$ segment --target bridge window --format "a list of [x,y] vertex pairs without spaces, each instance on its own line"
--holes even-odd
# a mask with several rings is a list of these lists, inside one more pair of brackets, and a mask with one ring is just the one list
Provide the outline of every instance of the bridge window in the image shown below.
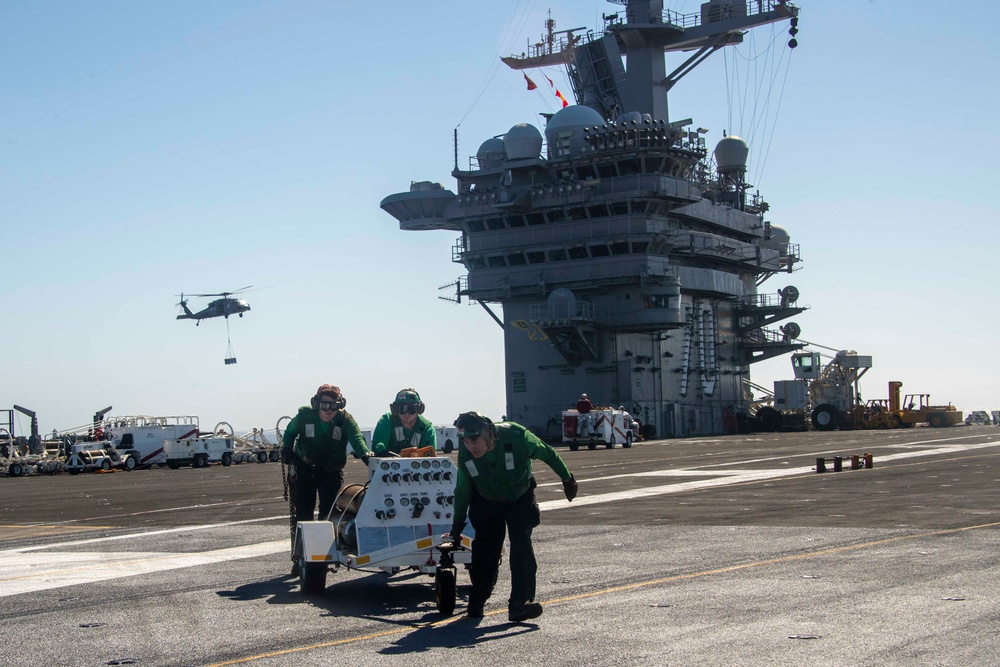
[[490,268],[502,268],[506,266],[505,260],[503,256],[489,256],[488,259],[488,264]]
[[565,220],[565,212],[561,209],[558,209],[547,212],[547,216],[550,223],[554,223],[561,222]]
[[540,251],[530,251],[526,253],[528,263],[530,264],[545,263],[545,253]]
[[543,213],[531,213],[527,215],[527,224],[532,226],[545,224],[545,219]]
[[574,260],[581,259],[587,259],[588,257],[587,251],[585,247],[579,246],[569,247],[569,258]]
[[610,255],[610,250],[606,244],[601,244],[599,245],[593,245],[589,246],[589,250],[592,257],[605,257]]
[[548,251],[548,257],[549,261],[567,261],[567,256],[565,249],[556,249]]

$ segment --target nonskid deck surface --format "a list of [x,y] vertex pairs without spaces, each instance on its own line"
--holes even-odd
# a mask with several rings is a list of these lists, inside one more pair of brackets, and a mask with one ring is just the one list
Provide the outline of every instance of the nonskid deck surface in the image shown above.
[[[97,664],[133,658],[144,665],[216,664],[251,658],[249,664],[324,664],[346,658],[382,665],[443,658],[456,646],[469,665],[531,660],[560,646],[549,662],[560,664],[996,664],[1000,600],[996,554],[1000,552],[1000,428],[968,427],[898,431],[771,434],[636,443],[632,449],[560,451],[580,482],[580,496],[571,505],[563,499],[559,483],[545,465],[536,470],[543,517],[534,539],[539,562],[538,595],[546,610],[536,625],[508,625],[505,604],[510,581],[504,564],[496,592],[479,623],[459,617],[444,623],[435,611],[430,577],[340,571],[329,576],[325,596],[304,599],[288,573],[288,525],[278,463],[172,471],[161,469],[101,476],[2,478],[0,490],[5,500],[0,526],[0,617],[12,636],[34,636],[32,649],[15,655],[9,664]],[[816,458],[844,457],[843,472],[815,473]],[[850,470],[850,455],[872,453],[872,469]],[[348,464],[347,483],[363,481],[364,469],[354,460]],[[460,570],[458,614],[464,610],[469,576]]]

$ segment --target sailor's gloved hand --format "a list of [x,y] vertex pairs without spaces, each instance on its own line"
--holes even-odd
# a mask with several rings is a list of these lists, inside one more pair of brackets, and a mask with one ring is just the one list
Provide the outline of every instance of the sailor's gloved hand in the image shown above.
[[565,495],[568,501],[572,501],[577,496],[578,490],[578,485],[572,473],[570,478],[562,481]]
[[294,482],[297,477],[297,472],[296,468],[293,464],[289,464],[287,471],[287,478],[289,482]]
[[286,465],[291,465],[293,456],[292,450],[288,448],[282,448],[281,453],[282,458],[282,462]]
[[370,451],[365,451],[361,457],[362,461],[367,467],[370,459],[373,458],[373,453]]
[[389,454],[388,449],[386,445],[382,443],[376,443],[373,448],[374,455],[377,457],[387,457]]
[[452,526],[451,532],[449,536],[450,540],[456,548],[461,548],[462,544],[462,531],[465,526],[465,521],[456,521]]

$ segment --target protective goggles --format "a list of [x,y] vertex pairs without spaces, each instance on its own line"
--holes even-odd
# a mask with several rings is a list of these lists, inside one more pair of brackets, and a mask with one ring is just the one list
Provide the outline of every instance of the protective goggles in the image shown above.
[[326,412],[336,411],[338,408],[338,402],[321,401],[317,404],[320,411],[328,411]]
[[415,415],[420,413],[418,404],[397,404],[396,411],[399,414],[406,414]]

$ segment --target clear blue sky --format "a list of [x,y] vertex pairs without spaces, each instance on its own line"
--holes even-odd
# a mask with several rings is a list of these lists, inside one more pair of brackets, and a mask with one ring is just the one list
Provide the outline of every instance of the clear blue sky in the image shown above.
[[[454,189],[452,131],[459,125],[459,158],[464,166],[482,141],[557,108],[545,85],[529,94],[519,73],[496,67],[498,58],[538,39],[548,8],[560,28],[598,27],[600,15],[622,9],[603,2],[541,3],[252,1],[182,2],[8,2],[0,3],[0,210],[3,247],[0,409],[19,404],[37,411],[43,431],[85,424],[94,411],[112,405],[112,414],[198,415],[206,429],[224,419],[238,428],[272,427],[324,382],[340,384],[359,423],[372,426],[400,387],[414,386],[422,393],[432,422],[449,424],[460,410],[479,409],[499,419],[504,410],[502,331],[480,308],[442,302],[438,289],[464,272],[451,261],[452,232],[405,233],[377,205],[384,196],[407,190],[412,180],[432,180]],[[987,2],[945,10],[941,3],[801,0],[799,47],[789,54],[784,26],[758,29],[737,52],[717,54],[670,93],[671,115],[710,129],[710,146],[727,130],[751,140],[751,179],[772,206],[770,218],[801,244],[802,271],[765,282],[767,292],[794,283],[811,309],[796,319],[806,340],[872,355],[875,365],[861,385],[866,398],[885,397],[888,379],[966,410],[1000,408],[1000,393],[991,362],[1000,327],[993,291],[998,284],[995,111],[999,8]],[[226,322],[177,322],[176,293],[228,291],[246,285],[271,287],[246,295],[254,310],[229,322],[237,364],[226,366]],[[749,78],[771,79],[768,62],[782,63],[770,100],[731,92]],[[751,369],[759,385],[792,376],[787,357]],[[562,70],[547,70],[566,95],[570,88]],[[667,1],[670,9],[695,12],[699,3]],[[772,39],[778,46],[769,62],[763,54]]]

